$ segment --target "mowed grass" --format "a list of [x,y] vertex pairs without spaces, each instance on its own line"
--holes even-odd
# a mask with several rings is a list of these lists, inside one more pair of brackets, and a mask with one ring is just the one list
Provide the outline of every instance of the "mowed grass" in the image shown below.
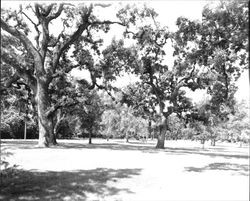
[[179,140],[180,141],[165,141],[165,150],[158,150],[154,148],[156,143],[156,140],[149,140],[145,143],[134,140],[126,144],[124,140],[113,140],[93,139],[93,144],[89,145],[87,140],[58,140],[59,146],[48,148],[36,148],[36,140],[1,140],[2,155],[8,153],[7,160],[11,165],[18,164],[18,171],[11,177],[5,178],[1,178],[0,200],[70,200],[131,201],[188,200],[192,201],[199,200],[230,200],[234,201],[243,200],[249,200],[249,147],[245,146],[240,148],[238,144],[223,143],[219,143],[214,147],[210,146],[208,142],[203,150],[199,142]]

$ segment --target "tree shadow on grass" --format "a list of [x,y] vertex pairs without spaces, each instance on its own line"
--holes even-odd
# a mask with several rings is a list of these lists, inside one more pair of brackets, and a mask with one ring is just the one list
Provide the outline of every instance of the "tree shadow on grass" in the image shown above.
[[[190,154],[206,156],[213,157],[222,157],[227,159],[231,159],[235,158],[240,159],[248,159],[250,158],[249,155],[241,154],[235,154],[234,152],[224,151],[221,150],[220,153],[216,152],[213,152],[216,150],[211,149],[207,149],[203,150],[202,148],[172,148],[168,147],[164,150],[166,150],[166,152],[176,154],[174,153],[186,154]],[[216,151],[218,151],[217,149]]]
[[31,149],[37,148],[39,148],[35,146],[38,144],[37,140],[24,140],[15,139],[11,140],[1,140],[1,146],[7,148],[14,150],[15,149],[28,149],[33,148]]
[[15,176],[11,178],[7,178],[3,179],[1,183],[0,194],[0,200],[61,200],[83,200],[87,199],[90,193],[97,197],[97,200],[105,198],[105,196],[112,196],[117,194],[122,191],[128,193],[133,193],[130,189],[126,188],[121,189],[114,186],[115,182],[119,182],[120,179],[131,178],[132,176],[139,175],[142,169],[116,169],[96,168],[98,169],[88,170],[67,171],[61,172],[49,171],[45,172],[27,171],[19,170]]
[[141,144],[121,143],[106,143],[90,144],[92,145],[87,144],[65,143],[61,143],[60,146],[56,147],[57,148],[65,148],[69,149],[73,148],[86,149],[106,149],[113,150],[134,151],[141,151],[144,153],[165,153],[171,155],[184,155],[193,154],[206,156],[215,157],[223,157],[229,159],[235,158],[242,159],[249,159],[249,155],[240,154],[236,154],[223,149],[219,151],[221,153],[217,153],[213,152],[219,150],[207,149],[203,149],[199,147],[190,148],[186,148],[180,147],[181,148],[171,147],[165,147],[165,149],[157,149],[153,146],[145,144]]
[[249,176],[249,166],[247,165],[238,164],[232,163],[212,163],[210,164],[200,168],[194,167],[185,167],[185,171],[192,172],[199,172],[201,173],[205,171],[213,170],[230,171],[232,172],[232,175],[238,175]]
[[[84,141],[79,140],[79,142],[59,142],[58,146],[49,147],[52,149],[106,149],[110,150],[129,151],[140,151],[144,153],[165,153],[171,155],[190,155],[190,154],[207,156],[212,157],[222,157],[227,159],[231,159],[235,158],[240,159],[249,159],[249,155],[233,152],[227,149],[222,147],[221,150],[218,146],[214,148],[204,149],[200,147],[185,148],[183,147],[165,147],[165,149],[156,149],[153,144],[146,144],[142,142],[135,143],[115,142],[117,141],[109,142],[88,144]],[[34,141],[17,141],[14,140],[10,141],[6,141],[3,145],[11,149],[41,149],[36,147],[35,148],[36,142]]]

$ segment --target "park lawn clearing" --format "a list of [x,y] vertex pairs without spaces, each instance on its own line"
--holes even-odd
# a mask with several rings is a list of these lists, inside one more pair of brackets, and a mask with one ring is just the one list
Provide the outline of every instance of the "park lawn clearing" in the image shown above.
[[249,147],[243,147],[239,148],[237,144],[219,143],[214,147],[210,146],[206,143],[204,151],[199,142],[182,140],[174,141],[165,141],[165,150],[158,150],[154,148],[156,143],[156,140],[150,140],[146,143],[134,140],[126,144],[124,140],[113,140],[93,139],[93,144],[89,145],[86,140],[58,140],[59,146],[48,148],[36,148],[36,140],[2,140],[1,145],[2,153],[9,153],[6,159],[11,165],[18,165],[17,171],[10,177],[1,179],[1,183],[0,200],[81,200],[124,201],[137,201],[194,200],[217,200],[249,200]]

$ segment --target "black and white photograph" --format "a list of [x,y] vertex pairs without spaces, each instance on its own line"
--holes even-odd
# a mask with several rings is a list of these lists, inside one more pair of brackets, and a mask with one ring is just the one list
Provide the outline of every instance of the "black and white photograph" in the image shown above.
[[249,39],[249,0],[177,0],[83,1],[12,1],[2,0],[1,5],[1,40],[0,95],[0,200],[5,201],[250,201],[249,167],[250,163],[250,102]]

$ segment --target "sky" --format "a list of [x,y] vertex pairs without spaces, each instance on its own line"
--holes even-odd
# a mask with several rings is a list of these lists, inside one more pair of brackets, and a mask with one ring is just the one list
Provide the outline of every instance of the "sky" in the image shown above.
[[[101,1],[101,3],[110,3],[111,5],[110,9],[95,10],[96,14],[99,15],[100,19],[114,19],[115,15],[115,11],[119,5],[119,3],[125,4],[127,3],[144,4],[155,9],[155,10],[159,15],[157,20],[161,23],[162,26],[167,26],[171,32],[177,29],[175,25],[177,18],[181,16],[186,17],[192,20],[197,20],[201,21],[203,7],[208,3],[211,3],[211,1],[199,0],[185,0],[187,1],[179,0],[167,0],[165,1],[108,1]],[[249,101],[250,99],[249,95],[250,91],[249,84],[249,75],[246,71],[241,77],[237,83],[239,89],[236,94],[236,98],[239,100],[243,99]],[[102,36],[104,40],[104,47],[109,44],[114,36],[118,39],[121,34],[122,36],[122,29],[115,24],[108,34]],[[133,82],[137,80],[134,76],[130,75],[126,75],[122,78],[118,78],[115,85],[121,87],[125,86],[129,83]],[[8,7],[17,8],[20,3],[28,2],[30,3],[32,1],[1,1],[1,7]],[[90,80],[89,72],[84,71],[80,72],[77,70],[72,71],[72,75],[79,78],[81,77]],[[204,92],[192,93],[190,92],[189,94],[195,101],[199,101],[206,96]],[[165,54],[170,55],[166,59],[170,67],[173,62],[171,55],[171,48],[168,48],[168,52]],[[57,30],[56,25],[52,25],[56,28],[53,30]],[[213,3],[217,3],[219,1],[213,1]],[[87,2],[94,2],[92,1],[84,1]],[[78,3],[81,1],[75,2]]]

